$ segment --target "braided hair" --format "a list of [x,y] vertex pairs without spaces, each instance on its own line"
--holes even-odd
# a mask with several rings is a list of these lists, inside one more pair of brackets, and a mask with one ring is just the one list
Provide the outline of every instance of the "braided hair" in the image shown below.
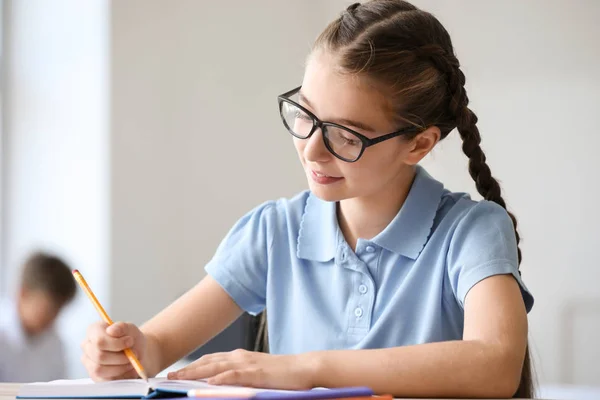
[[[322,49],[335,53],[344,72],[364,75],[375,84],[379,83],[388,91],[396,106],[395,114],[399,123],[408,123],[424,129],[430,126],[438,126],[443,140],[452,130],[457,129],[463,141],[462,150],[469,159],[469,172],[482,198],[496,203],[506,210],[506,204],[502,196],[499,183],[492,175],[481,146],[481,138],[477,125],[477,116],[468,106],[469,101],[465,88],[465,76],[461,69],[448,32],[434,16],[403,0],[371,0],[364,4],[356,3],[351,5],[320,34],[315,43],[315,49]],[[529,350],[526,350],[520,383],[515,397],[532,397],[534,391]],[[517,231],[517,221],[514,215],[507,210],[513,224],[517,245],[519,267],[522,257],[519,245],[520,237]],[[412,139],[417,133],[406,138]]]
[[[469,101],[465,88],[465,76],[461,70],[448,32],[434,16],[403,0],[372,0],[363,4],[357,3],[352,4],[320,34],[313,48],[334,53],[343,72],[364,76],[372,83],[387,91],[395,106],[395,115],[399,123],[410,124],[425,129],[431,126],[438,126],[442,140],[456,128],[463,141],[462,150],[469,159],[469,172],[483,198],[496,203],[506,210],[506,204],[501,194],[501,188],[486,162],[486,157],[480,145],[481,138],[477,125],[477,117],[468,107]],[[533,397],[533,384],[529,349],[526,350],[520,383],[514,397]],[[514,227],[517,246],[519,266],[522,258],[516,217],[507,210]],[[258,338],[262,350],[267,342],[265,336]],[[266,321],[264,313],[261,323],[266,336]],[[418,133],[405,137],[412,140]]]

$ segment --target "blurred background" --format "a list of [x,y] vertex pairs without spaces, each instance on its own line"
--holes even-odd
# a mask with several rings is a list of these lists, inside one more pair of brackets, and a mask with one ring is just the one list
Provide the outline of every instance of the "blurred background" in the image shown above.
[[[289,135],[280,123],[275,96],[301,84],[304,60],[316,35],[350,3],[342,0],[267,1],[133,0],[6,0],[2,1],[0,196],[0,295],[11,296],[20,263],[33,249],[50,249],[81,270],[113,318],[141,324],[204,277],[203,268],[232,224],[251,208],[268,199],[291,196],[307,187]],[[414,4],[435,14],[449,31],[466,76],[471,108],[478,114],[483,147],[494,175],[500,180],[509,207],[518,217],[523,250],[522,276],[537,300],[530,316],[530,340],[539,381],[547,387],[600,386],[600,262],[596,253],[600,244],[600,211],[596,202],[600,194],[600,170],[598,120],[600,109],[600,0],[413,0]],[[429,172],[455,191],[466,191],[479,198],[469,174],[458,136],[454,133],[423,162]],[[60,333],[70,345],[69,378],[86,376],[78,357],[87,325],[99,318],[85,296],[79,295],[58,321]]]

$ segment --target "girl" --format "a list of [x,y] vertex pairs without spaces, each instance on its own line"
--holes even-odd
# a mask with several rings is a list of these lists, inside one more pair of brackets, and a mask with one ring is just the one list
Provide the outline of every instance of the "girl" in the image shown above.
[[[497,181],[493,178],[482,151],[476,116],[468,107],[465,82],[448,33],[434,16],[400,0],[378,0],[352,5],[322,32],[308,58],[302,85],[278,97],[283,124],[292,136],[310,188],[296,197],[263,203],[239,220],[224,239],[206,268],[207,275],[198,285],[140,328],[122,322],[109,327],[99,323],[91,326],[83,345],[85,366],[94,380],[136,377],[122,350],[132,346],[149,374],[153,376],[214,336],[246,311],[254,315],[268,308],[269,354],[243,351],[207,355],[168,377],[180,379],[208,378],[210,383],[290,389],[363,385],[399,397],[532,397],[532,389],[527,344],[527,314],[534,302],[518,271],[521,256],[515,218],[507,210]],[[469,171],[484,199],[478,203],[462,193],[451,193],[417,164],[456,127],[463,140],[463,151],[469,159]]]

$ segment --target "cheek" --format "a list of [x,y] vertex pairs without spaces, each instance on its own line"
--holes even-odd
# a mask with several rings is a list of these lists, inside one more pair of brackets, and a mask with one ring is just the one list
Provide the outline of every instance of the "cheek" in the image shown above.
[[348,169],[347,176],[352,176],[358,183],[359,179],[361,185],[370,186],[377,186],[383,181],[387,181],[398,173],[403,164],[402,159],[402,147],[390,144],[386,147],[387,143],[382,143],[373,147],[366,149],[361,158]]
[[26,309],[26,317],[29,328],[37,332],[42,331],[52,324],[57,315],[57,310],[49,304],[42,302],[32,302]]
[[304,159],[303,155],[307,140],[305,140],[299,139],[294,137],[293,140],[294,145],[299,156],[301,161],[304,163]]

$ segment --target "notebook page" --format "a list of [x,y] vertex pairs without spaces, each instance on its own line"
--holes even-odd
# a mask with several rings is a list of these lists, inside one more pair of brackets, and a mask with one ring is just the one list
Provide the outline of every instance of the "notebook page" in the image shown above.
[[[212,385],[207,383],[206,380],[171,380],[159,378],[150,379],[150,384],[154,389],[158,389],[178,391],[186,392],[193,389],[199,390],[203,389],[212,390],[221,390],[225,391],[233,389],[240,389],[240,386],[220,385]],[[253,388],[243,388],[255,393],[266,392],[290,392],[286,390],[263,389]]]
[[75,380],[57,380],[49,382],[38,382],[23,385],[19,391],[18,397],[28,397],[32,398],[47,397],[73,398],[96,397],[130,397],[139,398],[147,395],[150,390],[150,386],[144,381],[139,379],[125,380],[119,380],[95,383],[90,379],[77,379]]
[[[162,391],[185,394],[192,389],[200,390],[204,389],[212,391],[224,391],[241,388],[239,386],[217,385],[208,384],[205,380],[169,380],[165,378],[151,378],[148,384],[141,379],[119,380],[104,382],[95,382],[90,379],[60,380],[27,384],[22,386],[18,394],[18,398],[140,398],[148,395],[153,389]],[[245,388],[256,393],[269,392],[273,393],[282,392],[290,392],[285,390],[259,389]]]

